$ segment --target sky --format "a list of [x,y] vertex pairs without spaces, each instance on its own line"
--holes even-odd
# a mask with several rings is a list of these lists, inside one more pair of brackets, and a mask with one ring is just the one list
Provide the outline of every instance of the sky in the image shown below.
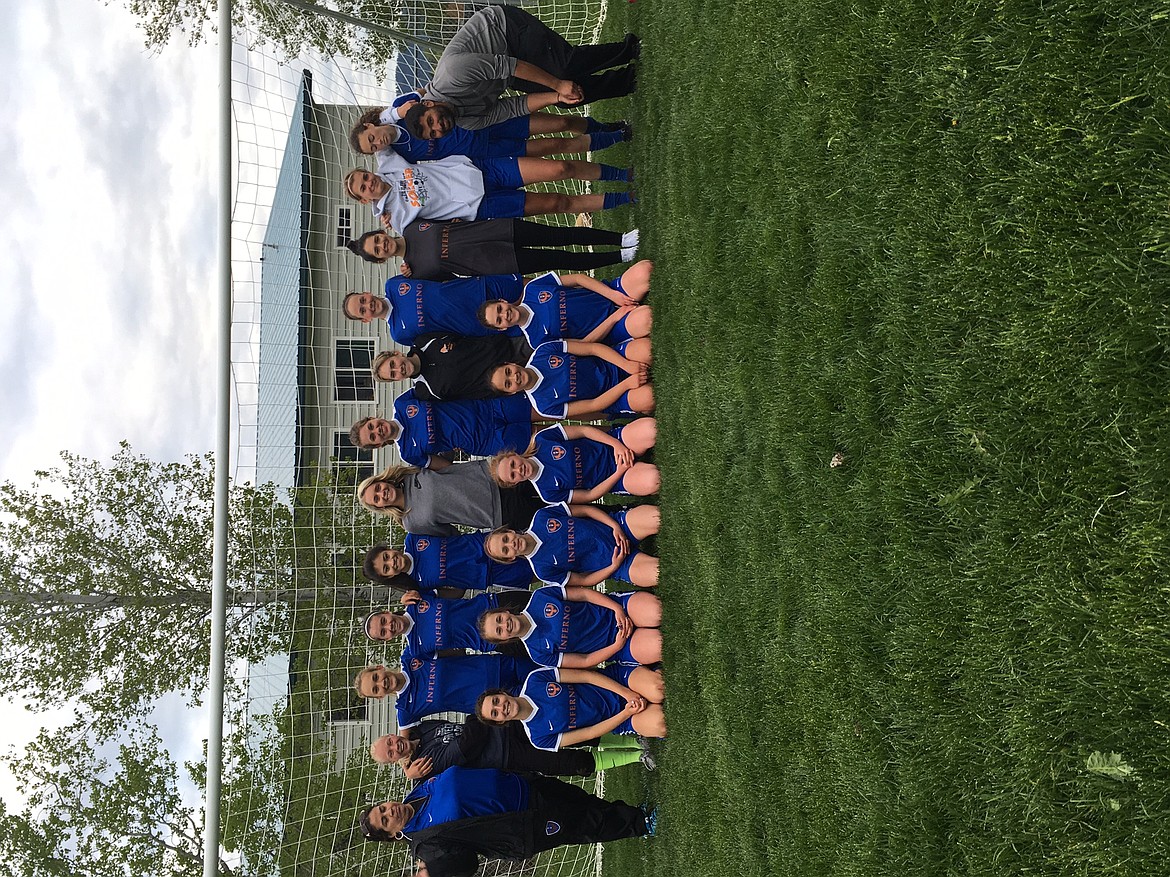
[[[97,458],[110,458],[122,438],[150,457],[170,460],[214,446],[214,242],[217,72],[213,45],[191,49],[181,42],[156,55],[147,52],[133,18],[114,0],[5,0],[0,56],[9,119],[0,129],[0,204],[0,235],[7,243],[5,260],[0,261],[0,285],[5,290],[0,307],[0,411],[0,478],[29,484],[36,469],[55,465],[62,448]],[[195,757],[206,720],[170,702],[157,713],[163,732],[179,757]],[[0,750],[24,746],[43,722],[56,723],[69,716],[29,713],[18,704],[0,702]],[[0,768],[0,796],[11,803],[22,800],[6,770]]]

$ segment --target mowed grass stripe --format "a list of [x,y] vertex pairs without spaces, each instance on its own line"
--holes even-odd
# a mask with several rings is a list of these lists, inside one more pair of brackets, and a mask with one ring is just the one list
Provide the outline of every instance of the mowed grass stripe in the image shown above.
[[[644,255],[657,260],[653,291],[664,527],[661,537],[672,738],[662,745],[657,775],[611,771],[608,788],[663,804],[663,837],[606,849],[606,874],[1162,874],[1168,859],[1167,508],[1170,439],[1167,380],[1170,61],[1163,4],[968,4],[692,3],[611,3],[607,34],[638,30],[645,46],[633,116]],[[849,458],[841,470],[827,467],[835,449]]]

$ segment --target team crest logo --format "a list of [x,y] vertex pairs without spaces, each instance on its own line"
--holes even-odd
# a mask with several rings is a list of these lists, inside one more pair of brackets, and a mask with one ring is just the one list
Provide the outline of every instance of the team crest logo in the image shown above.
[[432,223],[428,222],[423,222],[418,225],[418,230],[421,232],[425,232],[431,227]]
[[418,551],[425,551],[429,545],[429,540],[425,539],[419,539],[416,543],[416,547]]
[[557,445],[552,446],[551,454],[552,458],[557,461],[563,459],[566,453],[566,449],[563,446]]
[[419,412],[419,406],[415,404],[411,404],[407,406],[406,411],[408,418],[412,418],[416,417]]
[[441,347],[439,352],[444,354],[449,352],[454,349],[455,346],[453,342],[445,342]]
[[418,671],[422,667],[423,661],[417,658],[413,658],[410,662],[409,666],[412,671]]
[[551,534],[558,532],[561,528],[561,521],[556,519],[549,519],[546,526],[547,532]]
[[418,614],[424,614],[429,611],[430,605],[428,601],[424,600],[420,600],[416,605],[416,610]]
[[547,291],[541,291],[538,296],[538,301],[542,304],[547,303],[552,297],[552,293],[546,290]]
[[563,363],[563,357],[557,355],[553,355],[548,358],[548,363],[549,367],[555,369],[560,367]]
[[555,682],[549,682],[546,686],[546,694],[550,697],[556,697],[562,690],[561,686]]
[[559,608],[554,604],[547,604],[544,609],[544,614],[546,618],[552,618],[556,616],[559,612]]
[[405,282],[398,284],[398,292],[400,296],[408,294],[411,288],[411,284]]
[[558,822],[551,820],[546,822],[545,831],[547,836],[551,836],[557,833],[562,829]]

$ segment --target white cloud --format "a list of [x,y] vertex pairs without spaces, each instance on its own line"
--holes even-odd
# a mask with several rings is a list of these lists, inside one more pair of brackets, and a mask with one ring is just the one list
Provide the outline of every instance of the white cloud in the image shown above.
[[[214,373],[214,186],[217,74],[213,47],[172,46],[157,56],[148,55],[131,16],[121,7],[87,0],[9,0],[0,34],[0,67],[6,83],[6,125],[0,128],[0,197],[7,208],[0,217],[0,234],[7,244],[7,258],[0,263],[0,283],[5,289],[1,313],[0,402],[6,413],[0,435],[0,477],[27,484],[35,468],[56,465],[60,449],[107,458],[123,437],[149,456],[171,459],[213,447],[214,406],[209,376]],[[72,719],[72,710],[46,714],[28,712],[21,703],[0,703],[4,743],[23,749],[42,726],[58,727]],[[197,758],[204,721],[170,703],[162,715],[180,758]],[[23,800],[7,772],[0,770],[0,796],[13,803]]]

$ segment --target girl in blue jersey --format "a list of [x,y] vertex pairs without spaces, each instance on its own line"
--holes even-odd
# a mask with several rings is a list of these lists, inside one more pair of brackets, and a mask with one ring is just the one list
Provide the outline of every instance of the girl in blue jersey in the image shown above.
[[429,715],[445,712],[472,712],[478,695],[486,688],[498,687],[513,692],[518,691],[524,680],[536,667],[530,660],[499,655],[478,655],[432,659],[406,655],[400,670],[394,670],[381,665],[368,667],[359,672],[354,679],[354,688],[361,698],[381,699],[394,694],[399,729],[409,728]]
[[490,455],[505,450],[528,450],[534,433],[533,420],[539,417],[524,396],[493,399],[437,401],[419,399],[412,388],[395,398],[392,419],[366,417],[356,422],[350,429],[350,441],[357,448],[378,448],[396,440],[402,461],[411,465],[438,470],[446,469],[452,462],[439,455],[459,451],[475,455]]
[[494,390],[503,395],[525,393],[538,413],[551,419],[606,417],[653,412],[654,406],[653,387],[649,378],[649,366],[652,361],[650,339],[642,338],[626,342],[619,351],[597,342],[567,341],[549,341],[538,346],[526,365],[507,363],[491,371],[490,384]]
[[532,572],[522,564],[503,564],[487,556],[484,546],[488,533],[480,532],[451,536],[407,535],[403,549],[396,549],[385,543],[376,544],[367,552],[363,566],[364,575],[379,584],[400,588],[403,576],[409,576],[416,588],[434,592],[446,588],[484,590],[493,585],[509,588],[527,589],[533,580]]
[[524,557],[538,578],[549,583],[569,586],[592,587],[609,578],[643,587],[656,587],[658,580],[659,559],[637,549],[639,541],[659,531],[659,509],[652,505],[644,505],[611,513],[599,506],[584,504],[559,504],[537,510],[529,530],[522,532],[502,527],[489,533],[484,545],[488,556],[503,563],[510,563]]
[[376,642],[387,642],[403,638],[403,657],[443,657],[450,653],[461,653],[465,650],[488,652],[495,650],[495,643],[479,635],[479,621],[483,614],[498,609],[522,609],[529,604],[530,591],[506,591],[497,593],[486,593],[467,599],[446,599],[432,595],[418,596],[400,611],[377,611],[366,617],[363,626],[366,636]]
[[[392,338],[401,345],[413,345],[419,336],[432,333],[450,332],[466,336],[482,336],[495,333],[478,320],[477,311],[484,303],[502,298],[518,298],[523,293],[524,277],[518,274],[493,275],[455,279],[446,282],[408,278],[400,274],[386,280],[384,297],[372,292],[351,292],[342,300],[342,312],[346,318],[368,324],[382,318],[386,321]],[[505,332],[513,338],[523,334],[518,326]]]
[[[350,131],[349,142],[354,151],[369,155],[391,149],[411,162],[435,160],[452,155],[465,155],[474,158],[568,155],[597,151],[628,139],[629,129],[625,122],[600,123],[590,117],[540,112],[523,115],[480,129],[470,130],[452,124],[443,136],[431,141],[411,135],[403,121],[407,112],[422,98],[416,91],[395,98],[390,107],[371,109],[361,115]],[[571,137],[528,139],[537,135],[569,133]]]
[[612,346],[630,339],[649,336],[652,328],[652,312],[650,306],[641,303],[649,289],[649,278],[653,265],[647,259],[630,266],[620,278],[607,282],[599,281],[585,274],[544,274],[528,282],[519,297],[487,301],[478,306],[477,318],[484,327],[510,334],[520,328],[533,348],[548,340],[568,339],[603,342]]
[[650,417],[642,417],[624,426],[605,431],[591,426],[558,424],[537,432],[530,450],[525,454],[510,450],[500,452],[489,461],[489,472],[501,487],[512,487],[524,481],[531,481],[541,498],[548,503],[590,503],[609,493],[645,496],[657,493],[660,485],[660,472],[654,464],[635,460],[655,445],[656,421]]
[[662,660],[661,603],[656,595],[644,591],[621,594],[605,594],[590,588],[550,585],[509,598],[510,606],[500,604],[484,609],[478,620],[478,637],[505,652],[510,647],[519,647],[538,665],[570,668],[589,668],[608,661],[626,664],[654,664]]
[[486,690],[475,703],[475,714],[491,725],[520,720],[534,747],[547,750],[576,745],[612,733],[621,735],[638,734],[645,737],[666,737],[666,724],[662,704],[665,694],[662,672],[643,667],[611,666],[603,670],[543,668],[530,673],[517,694],[503,689]]

